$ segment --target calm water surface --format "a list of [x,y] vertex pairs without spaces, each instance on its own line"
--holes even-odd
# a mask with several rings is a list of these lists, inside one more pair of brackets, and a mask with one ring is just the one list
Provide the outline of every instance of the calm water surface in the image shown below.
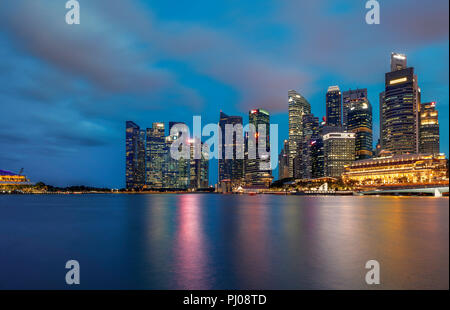
[[365,284],[365,262],[371,259],[379,260],[381,267],[381,289],[449,289],[449,198],[343,197],[311,197],[262,195],[254,196],[203,194],[169,195],[94,195],[54,195],[0,196],[0,289],[74,289],[65,284],[65,262],[70,259],[79,260],[81,268],[81,289],[374,289]]

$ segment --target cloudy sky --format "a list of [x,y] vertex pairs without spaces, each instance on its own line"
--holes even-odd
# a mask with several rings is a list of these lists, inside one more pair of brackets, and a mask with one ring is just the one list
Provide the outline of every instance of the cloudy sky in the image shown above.
[[[279,145],[287,136],[287,90],[296,89],[311,102],[313,113],[322,118],[325,112],[325,93],[329,85],[339,85],[341,89],[367,88],[374,111],[374,140],[378,139],[378,96],[384,86],[384,73],[388,71],[390,51],[407,53],[409,65],[415,67],[424,102],[436,100],[440,115],[442,151],[448,154],[449,78],[449,0],[379,0],[381,11],[381,25],[366,25],[365,20],[365,0],[316,0],[312,1],[254,0],[113,0],[79,0],[81,8],[81,25],[65,24],[65,0],[15,0],[0,4],[0,169],[16,171],[23,167],[31,180],[58,185],[85,184],[95,186],[124,187],[124,128],[126,120],[133,120],[144,128],[156,121],[182,121],[191,124],[193,115],[201,115],[204,124],[218,122],[219,111],[246,117],[250,108],[266,108],[271,114],[271,121],[279,125]],[[215,184],[217,176],[216,163],[211,163],[210,183]]]

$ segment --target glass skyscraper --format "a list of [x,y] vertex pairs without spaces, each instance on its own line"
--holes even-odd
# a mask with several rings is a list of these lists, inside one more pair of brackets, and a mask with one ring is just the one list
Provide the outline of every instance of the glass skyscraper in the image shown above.
[[436,109],[436,102],[429,102],[421,104],[420,119],[420,153],[438,155],[440,152],[439,123],[438,118],[438,113]]
[[299,155],[301,146],[303,142],[303,115],[311,113],[311,106],[307,100],[300,94],[294,90],[288,90],[289,118],[289,167],[289,177],[294,177],[294,161],[295,157]]
[[284,142],[283,147],[279,155],[278,162],[278,179],[280,180],[285,178],[289,178],[289,142],[288,140],[284,140]]
[[[221,111],[220,114],[219,126],[221,131],[221,143],[219,151],[220,152],[218,161],[219,169],[218,181],[220,185],[223,181],[231,183],[233,188],[235,186],[242,185],[243,179],[243,171],[244,159],[238,159],[236,153],[239,147],[243,155],[244,147],[243,143],[238,143],[243,136],[243,132],[242,128],[243,122],[241,116],[229,116]],[[236,129],[241,128],[241,129],[235,131],[231,143],[228,146],[225,138],[226,132],[226,125],[237,126]],[[233,158],[225,158],[227,148],[233,150]]]
[[391,69],[395,70],[385,74],[385,91],[381,102],[380,118],[382,122],[381,127],[381,143],[382,151],[386,151],[395,155],[404,154],[418,153],[419,149],[419,121],[420,99],[420,91],[417,81],[417,77],[414,73],[414,68],[410,67],[406,67],[406,56],[394,54],[391,57]]
[[294,161],[294,177],[297,179],[309,179],[313,178],[312,173],[312,156],[311,142],[318,139],[319,129],[319,118],[314,116],[313,114],[303,114],[302,124],[303,128],[302,131],[303,135],[302,139],[302,143],[299,154],[296,157]]
[[[269,186],[272,180],[272,171],[270,167],[270,155],[261,153],[259,149],[264,145],[260,144],[265,142],[265,149],[268,154],[270,154],[270,115],[265,109],[253,109],[249,111],[249,124],[252,124],[255,128],[255,139],[250,139],[247,131],[245,149],[246,156],[244,166],[245,183],[249,186]],[[256,152],[256,157],[254,160],[248,157],[249,149],[253,148]],[[263,137],[260,126],[265,128],[265,137]]]
[[350,107],[351,102],[357,100],[362,100],[367,99],[367,90],[365,87],[364,89],[360,89],[350,90],[342,92],[342,98],[343,104],[342,113],[342,120],[344,129],[347,130],[348,122],[348,114]]
[[348,120],[347,131],[355,133],[355,152],[356,160],[359,160],[371,158],[373,155],[373,142],[372,119],[372,108],[370,103],[365,97],[360,99],[355,99],[350,102],[349,110],[348,115]]
[[342,105],[341,94],[340,90],[338,86],[330,86],[326,94],[326,121],[327,125],[332,126],[342,126]]
[[[142,131],[138,125],[131,121],[126,121],[126,170],[125,174],[126,178],[126,189],[136,189],[140,188],[144,185],[145,175],[145,143],[143,139]],[[144,135],[145,138],[145,132]]]
[[164,123],[153,123],[151,128],[147,128],[146,158],[146,183],[148,187],[153,188],[163,188],[164,186],[163,170],[164,162],[164,153],[167,151],[165,145],[165,127]]

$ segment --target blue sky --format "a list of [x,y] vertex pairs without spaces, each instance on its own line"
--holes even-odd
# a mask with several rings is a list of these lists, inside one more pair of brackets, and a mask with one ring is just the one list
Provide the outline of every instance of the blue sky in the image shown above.
[[[339,85],[342,90],[366,87],[374,110],[374,142],[378,137],[378,96],[384,86],[384,73],[389,70],[389,56],[392,51],[407,53],[409,65],[415,67],[424,102],[435,100],[440,114],[441,134],[441,150],[448,155],[449,77],[449,32],[448,1],[380,0],[381,20],[380,25],[366,25],[365,20],[365,1],[324,1],[261,1],[229,0],[225,1],[183,0],[170,1],[106,0],[81,0],[81,25],[65,24],[65,0],[18,0],[2,4],[0,10],[0,94],[1,112],[0,133],[0,169],[18,171],[23,167],[31,180],[58,185],[85,184],[95,186],[124,187],[124,125],[126,120],[133,120],[144,128],[157,121],[183,121],[191,124],[193,115],[201,115],[204,123],[217,123],[220,109],[230,115],[241,115],[246,119],[250,108],[264,108],[271,112],[271,121],[279,125],[279,147],[288,134],[287,91],[294,88],[308,99],[316,116],[322,117],[325,112],[325,95],[328,85]],[[210,183],[215,184],[217,177],[216,162],[211,162]]]

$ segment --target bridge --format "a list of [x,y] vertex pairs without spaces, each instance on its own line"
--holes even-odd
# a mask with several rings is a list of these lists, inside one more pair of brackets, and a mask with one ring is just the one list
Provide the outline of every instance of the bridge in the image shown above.
[[390,194],[394,195],[409,194],[431,194],[435,196],[436,197],[442,197],[443,193],[449,193],[449,188],[448,186],[444,187],[438,187],[416,188],[409,188],[389,189],[377,190],[358,192],[354,194],[359,195],[381,195]]

